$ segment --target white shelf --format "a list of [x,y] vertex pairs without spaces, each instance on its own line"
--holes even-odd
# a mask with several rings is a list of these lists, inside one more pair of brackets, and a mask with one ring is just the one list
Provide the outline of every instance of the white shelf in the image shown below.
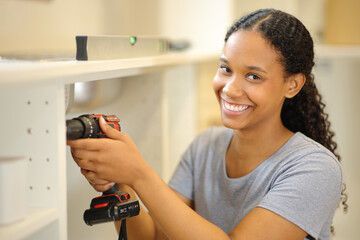
[[[60,80],[66,84],[77,82],[97,80],[98,79],[106,79],[118,77],[123,77],[139,75],[153,69],[174,65],[189,64],[208,61],[215,60],[221,55],[221,51],[208,52],[190,51],[181,53],[172,53],[150,57],[122,59],[115,60],[95,61],[78,61],[74,60],[56,61],[51,60],[29,61],[0,59],[0,85],[5,85],[31,83],[37,83]],[[316,59],[337,58],[360,58],[360,46],[326,45],[315,45]]]
[[[27,61],[0,59],[0,98],[2,113],[6,116],[21,114],[22,118],[14,118],[9,125],[5,117],[0,121],[0,125],[9,126],[2,129],[3,133],[0,139],[0,148],[1,155],[10,156],[26,156],[29,162],[28,173],[29,179],[28,206],[40,208],[30,208],[26,219],[8,225],[0,226],[0,239],[24,239],[28,240],[49,239],[50,234],[52,239],[66,240],[68,236],[67,226],[70,217],[71,226],[76,225],[76,230],[86,226],[70,214],[68,219],[68,209],[79,209],[75,203],[67,199],[68,190],[67,180],[65,133],[65,85],[70,83],[136,76],[132,78],[122,78],[122,88],[130,90],[117,95],[112,104],[96,110],[123,116],[127,130],[137,142],[149,161],[164,177],[168,177],[164,173],[176,163],[166,161],[179,158],[173,154],[183,150],[175,140],[179,138],[191,140],[195,129],[193,94],[196,78],[196,64],[218,60],[221,51],[208,53],[194,52],[174,53],[151,57],[98,61]],[[178,127],[171,127],[178,122],[188,122],[187,131],[173,132]],[[78,193],[78,189],[87,189],[88,186],[77,186],[77,191],[69,192],[69,199]],[[96,238],[95,233],[86,232],[81,235],[92,239]],[[174,119],[172,109],[176,109],[176,119]],[[143,124],[143,117],[147,117],[147,124]],[[154,137],[159,144],[154,148]],[[169,146],[175,146],[170,151],[165,149]],[[129,102],[131,102],[131,111],[129,111]],[[81,177],[77,170],[75,175]],[[146,138],[142,135],[146,132]]]
[[0,226],[0,239],[7,239],[12,240],[23,239],[33,234],[42,229],[46,226],[52,223],[58,219],[58,214],[57,209],[53,208],[46,209],[38,208],[29,208],[28,213],[26,218],[7,225]]
[[360,58],[360,46],[358,45],[315,45],[315,57],[318,59],[325,59],[344,58]]
[[[6,127],[1,128],[5,133],[4,137],[0,137],[0,151],[2,156],[24,156],[27,162],[27,180],[25,188],[27,192],[18,192],[26,197],[26,206],[28,210],[28,214],[25,220],[15,222],[9,225],[0,226],[0,239],[23,239],[30,240],[33,235],[44,234],[44,231],[56,231],[51,239],[55,239],[62,240],[66,239],[66,203],[66,171],[65,152],[66,148],[65,143],[65,118],[64,86],[55,81],[51,81],[44,84],[22,84],[18,85],[8,84],[1,85],[0,92],[1,111],[7,116],[15,115],[15,111],[21,114],[22,118],[13,118],[14,121]],[[0,125],[8,125],[2,120],[0,120]],[[13,129],[12,134],[7,130]]]
[[59,80],[66,84],[77,82],[128,76],[138,75],[150,69],[175,65],[202,62],[210,60],[214,60],[220,56],[220,53],[202,53],[194,52],[176,53],[171,53],[157,56],[140,58],[134,58],[114,60],[98,61],[78,61],[74,60],[62,61],[27,61],[0,59],[0,85],[31,83]]

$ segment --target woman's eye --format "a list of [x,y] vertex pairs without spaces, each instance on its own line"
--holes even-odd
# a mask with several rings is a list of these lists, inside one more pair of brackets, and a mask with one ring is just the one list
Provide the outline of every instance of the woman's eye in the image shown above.
[[247,79],[252,80],[259,80],[260,78],[258,75],[254,74],[248,74],[247,77]]
[[224,65],[220,65],[220,68],[222,72],[227,73],[231,73],[231,71],[228,67]]

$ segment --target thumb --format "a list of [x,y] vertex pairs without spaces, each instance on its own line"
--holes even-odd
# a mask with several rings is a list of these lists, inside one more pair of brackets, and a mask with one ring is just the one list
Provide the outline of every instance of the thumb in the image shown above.
[[108,125],[103,117],[100,117],[99,122],[101,129],[103,132],[108,138],[120,140],[122,137],[122,133],[119,131],[115,129]]

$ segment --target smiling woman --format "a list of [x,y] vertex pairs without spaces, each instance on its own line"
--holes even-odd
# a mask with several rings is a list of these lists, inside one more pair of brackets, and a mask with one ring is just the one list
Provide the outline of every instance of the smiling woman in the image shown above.
[[[139,216],[128,220],[128,233],[131,239],[225,239],[268,240],[309,239],[330,240],[330,226],[341,195],[342,185],[342,171],[335,151],[336,147],[327,117],[311,73],[313,65],[313,44],[310,34],[300,21],[287,13],[272,9],[262,9],[241,18],[228,30],[219,68],[213,80],[213,88],[220,105],[223,127],[210,128],[198,136],[185,152],[170,182],[166,185],[140,154],[130,137],[109,127],[103,121],[99,124],[109,139],[81,139],[68,142],[74,159],[94,188],[99,191],[106,191],[113,182],[119,183],[121,189],[135,196],[135,191],[149,211],[141,210]],[[121,224],[116,223],[118,231]]]
[[283,65],[278,60],[278,54],[272,46],[264,39],[260,33],[252,31],[238,31],[230,36],[224,48],[223,54],[220,60],[220,66],[213,82],[213,86],[217,97],[222,107],[221,113],[223,124],[227,127],[234,129],[240,129],[244,130],[252,126],[257,126],[258,131],[262,132],[269,127],[279,129],[284,128],[280,119],[280,115],[283,103],[286,97],[294,97],[301,88],[305,81],[305,77],[301,74],[296,74],[284,80]]

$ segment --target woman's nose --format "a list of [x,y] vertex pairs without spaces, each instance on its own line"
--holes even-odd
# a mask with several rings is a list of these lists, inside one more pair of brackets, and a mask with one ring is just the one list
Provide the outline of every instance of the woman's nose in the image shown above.
[[238,97],[243,95],[244,94],[243,85],[239,79],[233,78],[232,79],[228,81],[225,85],[222,92],[231,97]]

